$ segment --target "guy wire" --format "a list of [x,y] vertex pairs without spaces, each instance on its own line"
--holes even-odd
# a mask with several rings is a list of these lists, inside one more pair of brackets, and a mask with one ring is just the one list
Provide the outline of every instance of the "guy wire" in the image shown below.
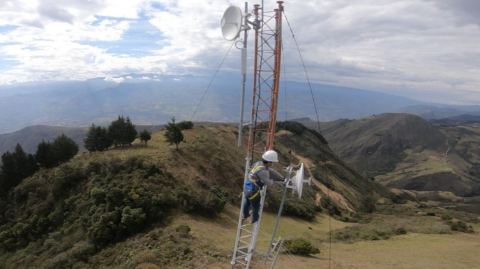
[[218,72],[222,66],[227,56],[232,48],[235,44],[235,41],[233,41],[232,44],[227,52],[224,57],[216,71],[210,82],[205,91],[196,108],[190,120],[191,122],[204,98],[210,87]]
[[[304,61],[294,34],[292,28],[284,11],[283,12],[283,13],[292,35],[292,37],[297,48],[305,73],[314,105],[317,121],[318,131],[321,135],[321,130],[317,107],[316,104],[311,85],[305,65]],[[331,221],[331,217],[330,212],[328,212],[329,228],[329,268],[331,268],[331,263],[332,243],[332,236]],[[323,149],[324,162],[325,172],[324,176],[326,180],[327,178],[327,163],[325,149]],[[327,196],[331,202],[330,195],[330,188],[327,187]]]

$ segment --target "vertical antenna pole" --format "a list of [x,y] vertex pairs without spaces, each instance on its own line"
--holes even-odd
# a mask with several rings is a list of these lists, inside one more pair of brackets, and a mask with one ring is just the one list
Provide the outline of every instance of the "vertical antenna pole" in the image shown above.
[[259,22],[259,13],[260,5],[256,4],[255,3],[254,8],[255,22],[260,24],[254,27],[255,33],[255,42],[254,40],[255,48],[254,66],[253,85],[252,103],[251,112],[251,117],[249,133],[248,147],[248,151],[249,156],[247,157],[253,158],[254,131],[256,127],[256,108],[255,110],[256,104],[257,91],[256,84],[257,86],[258,62],[258,54],[259,32],[261,22]]
[[243,47],[241,51],[241,65],[243,78],[242,79],[242,91],[241,98],[240,117],[238,137],[238,147],[242,147],[243,122],[244,110],[245,91],[246,83],[246,73],[247,67],[246,69],[247,61],[247,40],[248,36],[247,31],[249,27],[248,26],[248,21],[247,17],[248,9],[248,4],[249,3],[245,2],[245,15],[243,23],[243,27],[244,35]]

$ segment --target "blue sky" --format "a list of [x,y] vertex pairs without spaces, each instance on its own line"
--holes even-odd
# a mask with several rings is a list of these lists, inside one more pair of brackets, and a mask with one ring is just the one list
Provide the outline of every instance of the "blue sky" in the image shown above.
[[[1,0],[0,5],[0,85],[32,81],[81,80],[97,77],[115,78],[128,73],[173,74],[189,74],[212,77],[232,43],[221,38],[220,20],[225,9],[231,5],[239,5],[243,11],[244,1],[212,0],[201,1],[143,0],[120,1],[116,0]],[[312,82],[354,87],[403,96],[426,101],[456,104],[480,104],[480,2],[476,0],[306,0],[302,1],[284,1],[285,13],[291,26]],[[286,73],[281,74],[289,80],[305,81],[305,74],[288,25],[284,22],[284,64]],[[238,72],[240,52],[234,49],[229,53],[222,72]],[[277,1],[264,1],[266,10],[274,10]],[[249,63],[251,67],[253,53],[250,48]],[[250,8],[263,1],[249,2]],[[250,42],[254,38],[250,32]]]

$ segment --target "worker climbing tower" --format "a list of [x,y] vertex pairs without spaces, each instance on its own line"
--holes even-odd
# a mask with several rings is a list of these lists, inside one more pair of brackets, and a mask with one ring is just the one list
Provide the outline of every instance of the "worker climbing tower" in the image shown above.
[[[245,166],[244,181],[247,180],[253,160],[260,157],[266,150],[273,150],[279,90],[282,42],[282,23],[283,1],[277,1],[278,7],[272,11],[265,11],[262,5],[255,4],[252,14],[248,13],[248,3],[245,3],[245,16],[239,7],[231,6],[226,10],[221,21],[222,31],[224,38],[231,41],[239,38],[240,32],[244,32],[242,53],[242,66],[243,82],[238,144],[241,146],[242,130],[245,125],[249,125],[248,148]],[[271,242],[267,252],[262,252],[256,249],[256,241],[260,226],[267,187],[265,185],[261,192],[261,198],[259,214],[259,220],[253,224],[242,220],[243,205],[246,198],[244,193],[242,197],[242,206],[240,210],[235,245],[231,263],[232,268],[250,268],[250,264],[254,255],[259,255],[265,258],[264,264],[271,260],[271,269],[275,264],[276,258],[281,249],[283,240],[279,239],[273,242],[278,225],[287,189],[292,189],[300,195],[304,181],[303,163],[300,170],[296,171],[295,177],[291,178],[293,170],[290,166],[285,169],[287,175],[284,184],[284,192]],[[254,63],[252,104],[250,122],[243,123],[243,112],[246,77],[247,31],[253,29],[255,33],[254,48],[255,52]],[[253,20],[248,20],[253,15]]]

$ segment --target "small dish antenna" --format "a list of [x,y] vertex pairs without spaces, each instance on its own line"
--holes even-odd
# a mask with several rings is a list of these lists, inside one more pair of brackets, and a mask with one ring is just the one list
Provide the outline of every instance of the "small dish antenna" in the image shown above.
[[236,6],[231,6],[226,9],[226,10],[221,20],[221,28],[223,37],[227,40],[231,41],[237,38],[241,30],[242,26],[242,18],[243,16],[240,8]]
[[296,171],[296,174],[294,178],[292,178],[292,180],[293,190],[297,192],[298,193],[298,197],[301,198],[302,194],[303,186],[304,183],[311,185],[311,178],[307,179],[309,180],[304,180],[304,165],[305,164],[301,163],[300,169]]

